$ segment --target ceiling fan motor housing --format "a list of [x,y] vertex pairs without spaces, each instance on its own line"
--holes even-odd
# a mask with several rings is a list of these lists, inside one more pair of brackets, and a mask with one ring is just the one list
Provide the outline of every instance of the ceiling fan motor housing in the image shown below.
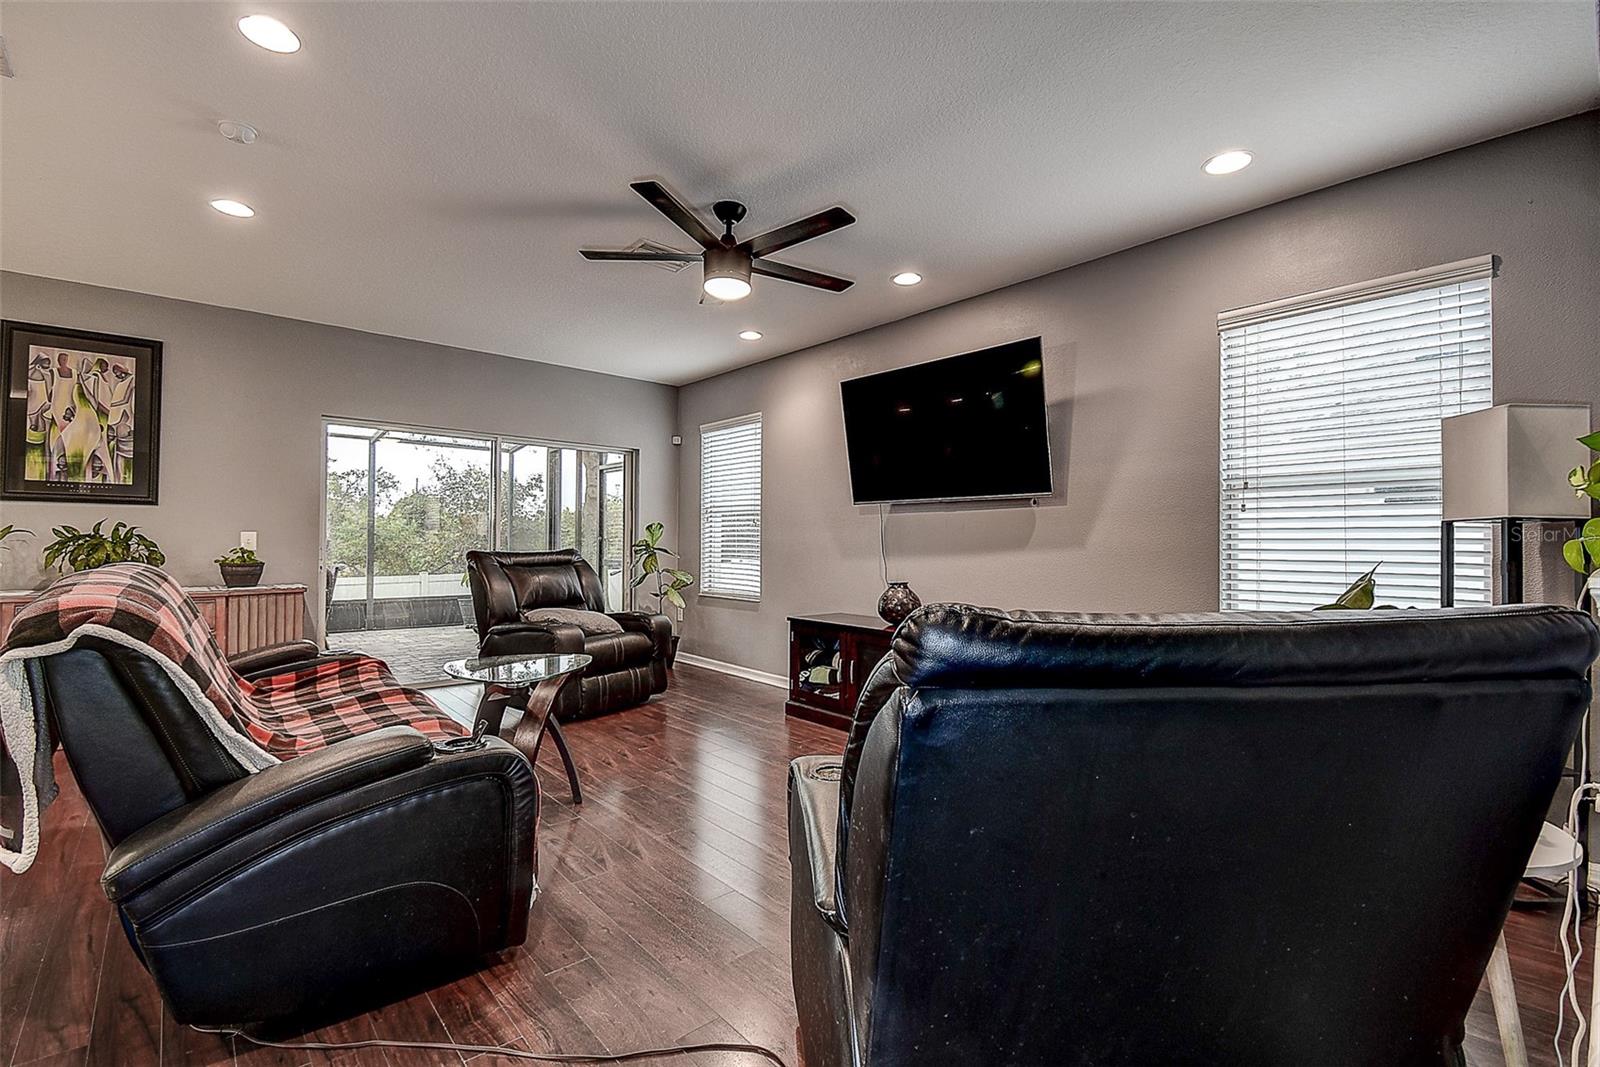
[[749,284],[752,272],[752,258],[749,252],[736,246],[720,246],[706,249],[703,256],[704,262],[704,279],[709,280],[715,278],[734,278]]

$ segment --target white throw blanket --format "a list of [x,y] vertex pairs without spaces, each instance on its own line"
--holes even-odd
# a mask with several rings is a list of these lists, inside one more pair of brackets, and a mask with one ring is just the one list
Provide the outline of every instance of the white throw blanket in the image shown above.
[[58,793],[53,771],[48,723],[36,715],[25,662],[66,651],[84,637],[94,637],[129,648],[157,663],[180,692],[184,694],[195,713],[228,754],[250,772],[281,762],[231,726],[197,683],[168,658],[150,646],[115,629],[95,624],[83,624],[62,640],[48,645],[14,648],[0,655],[0,732],[21,785],[21,827],[0,826],[0,864],[19,874],[27,870],[37,857],[39,842],[39,818]]

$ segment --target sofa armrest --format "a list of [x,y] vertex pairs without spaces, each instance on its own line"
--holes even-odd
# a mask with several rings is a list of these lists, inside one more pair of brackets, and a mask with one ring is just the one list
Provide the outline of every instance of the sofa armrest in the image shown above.
[[307,639],[302,639],[265,646],[228,657],[228,664],[235,672],[248,677],[252,675],[271,673],[285,666],[316,659],[323,653],[315,642]]
[[796,758],[790,763],[789,780],[790,823],[800,839],[791,842],[791,849],[797,858],[802,854],[807,858],[802,872],[798,861],[793,874],[796,878],[809,875],[809,890],[813,906],[824,921],[841,933],[845,932],[837,904],[837,846],[836,831],[840,794],[838,775],[841,760],[836,756],[814,755]]
[[555,654],[581,654],[584,650],[584,634],[578,627],[554,623],[507,622],[490,627],[480,643],[479,656]]
[[654,658],[665,659],[669,657],[672,633],[672,623],[667,615],[635,611],[608,613],[610,617],[619,623],[626,632],[639,632],[651,638],[654,649]]
[[164,816],[123,840],[110,854],[101,881],[109,899],[118,901],[137,893],[148,884],[256,828],[269,823],[292,810],[426,764],[435,757],[434,747],[421,732],[404,725],[376,730],[246,776]]

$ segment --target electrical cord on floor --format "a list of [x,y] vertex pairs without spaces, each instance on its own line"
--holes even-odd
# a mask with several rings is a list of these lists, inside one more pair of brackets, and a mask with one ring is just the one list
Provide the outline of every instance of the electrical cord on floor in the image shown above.
[[344,1042],[280,1042],[258,1038],[239,1030],[192,1026],[196,1031],[240,1038],[259,1046],[290,1050],[334,1050],[382,1047],[448,1051],[491,1055],[542,1063],[587,1064],[625,1063],[650,1058],[680,1056],[713,1052],[742,1053],[760,1057],[781,1067],[788,1067],[778,1054],[760,1045],[726,1042],[708,1042],[616,1053],[569,1054],[553,1053],[537,1053],[499,1046],[381,1039],[372,1039]]
[[[1567,887],[1561,920],[1559,941],[1564,961],[1565,979],[1558,998],[1557,1024],[1553,1040],[1558,1067],[1566,1067],[1562,1051],[1562,1037],[1567,1006],[1572,1008],[1576,1030],[1571,1043],[1571,1060],[1573,1067],[1579,1067],[1579,1058],[1589,1026],[1576,995],[1577,969],[1582,957],[1582,912],[1576,899],[1577,868],[1580,863],[1587,863],[1586,842],[1579,840],[1578,811],[1585,800],[1593,803],[1600,794],[1600,783],[1588,782],[1588,727],[1590,712],[1586,711],[1581,719],[1577,785],[1570,800],[1565,829],[1574,839],[1573,869],[1567,874]],[[1595,1015],[1595,1005],[1600,1002],[1600,988],[1595,988],[1590,1014]],[[1588,1063],[1597,1063],[1595,1043],[1592,1038]],[[1568,943],[1569,932],[1574,942]]]

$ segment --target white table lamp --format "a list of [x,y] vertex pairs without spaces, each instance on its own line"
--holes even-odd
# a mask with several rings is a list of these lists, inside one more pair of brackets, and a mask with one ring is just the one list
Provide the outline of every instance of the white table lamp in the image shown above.
[[1565,477],[1573,467],[1590,463],[1588,450],[1576,440],[1590,432],[1590,411],[1587,405],[1512,403],[1442,419],[1443,516],[1444,520],[1476,520],[1515,517],[1529,519],[1588,519],[1590,501],[1574,494]]

